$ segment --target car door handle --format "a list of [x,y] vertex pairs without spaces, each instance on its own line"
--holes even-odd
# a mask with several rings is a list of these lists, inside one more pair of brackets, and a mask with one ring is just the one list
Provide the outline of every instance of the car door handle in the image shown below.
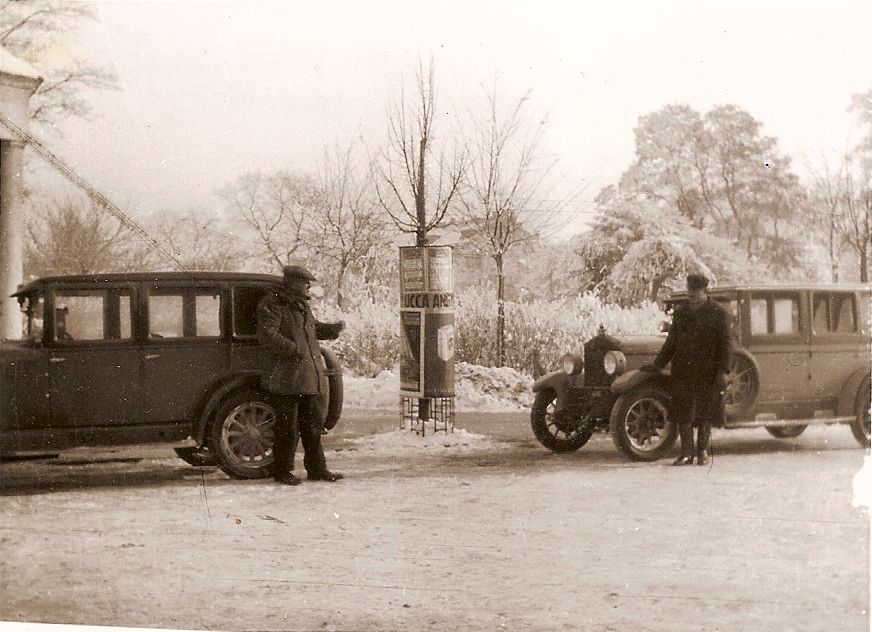
[[148,360],[154,359],[160,357],[160,354],[145,354],[145,359]]
[[54,363],[59,363],[67,361],[65,357],[51,357],[50,359],[49,357],[49,362]]

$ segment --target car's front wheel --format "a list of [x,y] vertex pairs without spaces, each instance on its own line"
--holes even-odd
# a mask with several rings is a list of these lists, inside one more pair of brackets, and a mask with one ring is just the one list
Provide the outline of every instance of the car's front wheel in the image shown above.
[[617,448],[633,460],[652,461],[662,458],[672,447],[677,437],[677,426],[668,414],[669,396],[665,391],[655,386],[643,386],[621,395],[613,406],[610,418],[610,428],[613,441]]
[[870,431],[870,425],[872,425],[872,412],[870,412],[870,382],[868,379],[859,390],[855,406],[855,418],[851,425],[852,432],[859,443],[866,448],[870,448],[870,437],[872,437],[872,431]]
[[221,404],[212,425],[210,450],[216,454],[223,470],[234,477],[248,479],[268,477],[273,459],[272,448],[276,418],[276,410],[269,397],[260,391],[250,388],[245,388],[234,392]]
[[587,443],[591,436],[590,429],[581,427],[577,420],[570,419],[556,409],[556,392],[551,389],[545,389],[537,393],[531,411],[531,425],[534,435],[541,444],[554,452],[570,452],[578,449]]

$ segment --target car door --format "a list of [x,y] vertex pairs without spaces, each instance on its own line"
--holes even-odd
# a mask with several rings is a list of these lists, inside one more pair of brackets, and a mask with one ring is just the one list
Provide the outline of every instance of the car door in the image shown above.
[[812,324],[810,354],[810,389],[817,402],[819,410],[835,411],[837,399],[843,386],[856,371],[867,366],[869,361],[869,337],[864,331],[865,320],[862,316],[855,292],[832,289],[812,292]]
[[140,421],[141,397],[139,386],[139,354],[134,338],[132,307],[135,303],[135,290],[131,285],[101,283],[99,287],[86,285],[56,286],[49,294],[46,317],[48,361],[52,425],[59,427],[89,428],[135,424]]
[[147,327],[143,349],[143,418],[146,423],[167,423],[189,419],[198,402],[205,396],[208,387],[226,373],[229,365],[228,345],[223,342],[223,323],[227,292],[218,285],[201,284],[196,286],[174,282],[150,285],[144,299]]
[[751,291],[747,299],[748,310],[747,317],[747,349],[753,356],[758,366],[760,384],[757,409],[759,413],[775,414],[780,418],[811,416],[814,409],[814,402],[809,390],[809,352],[808,315],[803,293],[799,291],[777,290]]

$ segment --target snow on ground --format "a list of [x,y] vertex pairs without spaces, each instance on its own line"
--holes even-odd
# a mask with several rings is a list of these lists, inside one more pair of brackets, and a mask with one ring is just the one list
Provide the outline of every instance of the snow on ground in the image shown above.
[[393,456],[409,453],[439,454],[469,452],[477,450],[505,447],[509,445],[466,430],[455,428],[453,432],[428,433],[421,435],[398,428],[387,432],[346,440],[344,450],[358,450],[362,455]]
[[[455,365],[456,411],[461,412],[467,411],[490,412],[508,412],[527,410],[532,402],[532,378],[509,367],[483,367],[461,362]],[[383,371],[373,378],[366,378],[344,375],[344,403],[345,407],[397,411],[399,404],[399,373],[396,368],[392,371]]]

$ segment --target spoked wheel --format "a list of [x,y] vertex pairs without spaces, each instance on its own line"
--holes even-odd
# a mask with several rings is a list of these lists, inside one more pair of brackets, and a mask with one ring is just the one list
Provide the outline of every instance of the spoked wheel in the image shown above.
[[212,427],[212,443],[210,447],[217,455],[222,468],[232,476],[240,478],[260,478],[268,476],[273,457],[272,448],[276,415],[275,409],[266,396],[253,389],[243,389],[231,395],[219,409]]
[[756,401],[760,386],[759,379],[759,372],[753,359],[747,352],[740,350],[735,352],[733,368],[727,377],[727,387],[724,399],[727,416],[732,419],[738,418],[749,412]]
[[620,396],[613,406],[610,421],[610,427],[613,441],[618,449],[634,460],[645,461],[657,460],[666,454],[675,442],[677,434],[676,424],[669,418],[668,409],[669,398],[665,391],[653,386],[646,386],[628,392]]
[[591,430],[582,426],[579,419],[571,419],[559,413],[556,408],[556,393],[550,389],[546,389],[537,393],[531,412],[531,426],[534,434],[542,445],[555,452],[568,452],[578,449],[587,443],[591,436]]

